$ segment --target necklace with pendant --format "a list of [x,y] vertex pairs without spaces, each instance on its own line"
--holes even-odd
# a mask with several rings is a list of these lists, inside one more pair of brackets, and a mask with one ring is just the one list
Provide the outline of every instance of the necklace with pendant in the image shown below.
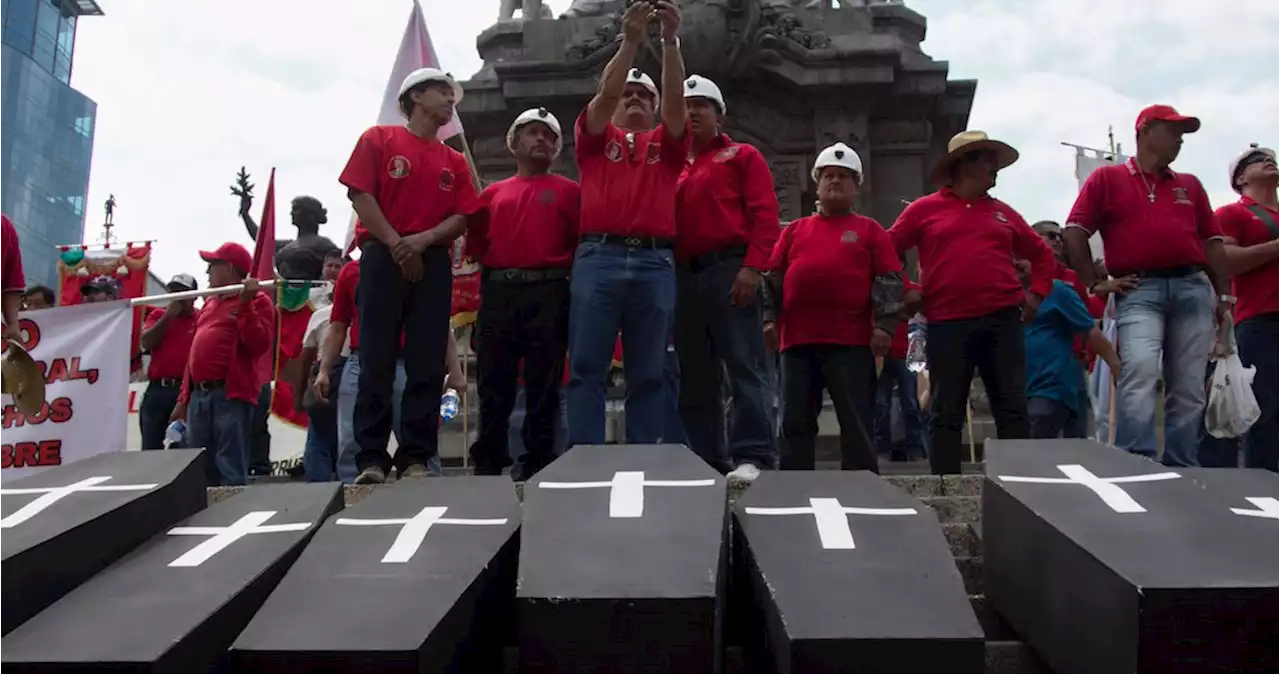
[[1139,168],[1137,172],[1146,190],[1149,202],[1154,204],[1156,200],[1156,192],[1155,194],[1156,184],[1148,184],[1145,178],[1145,174]]

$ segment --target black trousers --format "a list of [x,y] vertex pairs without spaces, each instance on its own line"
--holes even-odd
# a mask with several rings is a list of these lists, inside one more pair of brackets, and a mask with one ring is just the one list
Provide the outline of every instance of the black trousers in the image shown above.
[[358,350],[360,369],[353,423],[355,440],[359,448],[355,460],[360,471],[374,465],[388,472],[394,465],[387,448],[392,428],[392,392],[402,332],[407,347],[402,351],[407,379],[402,397],[400,445],[394,458],[395,467],[400,470],[414,464],[423,464],[438,453],[439,409],[445,375],[452,292],[452,268],[448,249],[435,246],[423,252],[424,278],[412,283],[406,280],[388,248],[378,241],[363,244],[357,300],[360,336]]
[[782,434],[784,443],[781,464],[782,470],[813,470],[815,466],[815,445],[818,432],[818,418],[822,408],[824,387],[830,395],[840,425],[841,465],[842,470],[870,470],[878,473],[878,459],[870,436],[873,422],[876,379],[874,357],[868,347],[829,345],[801,345],[792,347],[781,353],[783,406]]
[[141,450],[160,450],[165,448],[165,435],[170,422],[170,417],[180,395],[180,386],[165,386],[154,380],[148,384],[139,406],[139,420],[141,439]]
[[1030,429],[1027,410],[1024,337],[1020,307],[1012,307],[974,318],[930,323],[927,329],[926,352],[929,368],[933,416],[933,445],[928,454],[933,474],[957,474],[961,472],[962,454],[961,432],[964,425],[971,384],[975,368],[982,379],[996,424],[998,438],[1030,438]]
[[478,436],[470,451],[477,475],[498,475],[511,461],[508,443],[509,423],[514,407],[522,361],[527,410],[521,433],[526,451],[520,458],[521,466],[515,473],[527,480],[553,459],[556,428],[560,412],[559,396],[565,365],[568,335],[569,285],[568,278],[523,282],[486,278],[482,283],[482,303],[478,314],[477,359],[480,416]]

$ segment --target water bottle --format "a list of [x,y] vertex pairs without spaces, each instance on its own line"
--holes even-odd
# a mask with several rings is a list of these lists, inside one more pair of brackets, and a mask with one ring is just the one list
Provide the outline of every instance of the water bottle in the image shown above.
[[911,372],[915,373],[919,373],[927,368],[926,349],[926,329],[921,329],[915,331],[910,334],[906,356],[905,360],[907,369]]
[[165,439],[168,444],[181,444],[185,438],[187,428],[183,420],[175,420],[168,425],[165,435]]
[[448,422],[457,416],[459,409],[460,401],[460,397],[457,390],[449,387],[441,398],[440,415],[444,422]]

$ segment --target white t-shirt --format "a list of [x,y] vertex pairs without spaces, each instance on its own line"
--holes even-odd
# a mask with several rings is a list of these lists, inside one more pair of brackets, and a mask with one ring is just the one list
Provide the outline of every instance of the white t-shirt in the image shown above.
[[[304,334],[303,346],[318,349],[323,341],[325,333],[330,323],[332,305],[327,305],[314,311],[310,318]],[[348,334],[342,348],[341,355],[345,357],[350,355]]]

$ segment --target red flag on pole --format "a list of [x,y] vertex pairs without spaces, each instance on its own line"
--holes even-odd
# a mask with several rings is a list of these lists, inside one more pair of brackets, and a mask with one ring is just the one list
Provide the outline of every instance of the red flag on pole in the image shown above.
[[274,265],[275,243],[275,207],[274,200],[275,194],[274,185],[275,167],[271,172],[264,203],[264,210],[260,220],[259,230],[256,239],[252,268],[250,276],[260,280],[275,279]]

